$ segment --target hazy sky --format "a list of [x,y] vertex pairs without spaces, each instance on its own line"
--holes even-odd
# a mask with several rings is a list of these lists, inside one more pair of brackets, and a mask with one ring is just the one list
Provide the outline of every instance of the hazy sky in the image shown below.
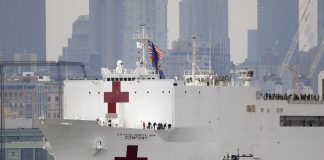
[[[67,45],[67,39],[71,37],[72,29],[72,24],[77,18],[80,15],[89,14],[88,1],[90,0],[47,0],[46,2],[47,34],[47,60],[56,60],[61,53],[62,47]],[[246,57],[247,53],[247,29],[255,29],[257,25],[256,24],[257,19],[256,16],[256,0],[229,0],[229,35],[231,43],[231,59],[234,63],[243,62]],[[169,0],[168,5],[168,38],[169,44],[174,40],[175,40],[179,37],[178,6],[178,0]]]

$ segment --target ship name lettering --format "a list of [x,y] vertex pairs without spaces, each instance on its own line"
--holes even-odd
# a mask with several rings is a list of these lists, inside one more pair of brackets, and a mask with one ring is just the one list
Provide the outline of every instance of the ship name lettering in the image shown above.
[[119,136],[123,135],[126,140],[146,140],[148,137],[148,135],[144,134],[121,134],[117,135]]

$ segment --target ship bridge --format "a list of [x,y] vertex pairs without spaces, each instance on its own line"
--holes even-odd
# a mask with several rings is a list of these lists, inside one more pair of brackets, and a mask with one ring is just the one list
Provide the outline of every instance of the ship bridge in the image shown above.
[[245,69],[247,70],[240,70],[234,71],[229,75],[222,76],[215,74],[209,70],[193,70],[195,71],[190,70],[186,70],[184,73],[184,80],[185,80],[184,84],[188,86],[250,86],[253,78],[253,71],[251,70]]
[[159,71],[147,69],[143,63],[137,62],[136,65],[137,66],[136,69],[127,69],[123,66],[123,62],[120,60],[118,60],[117,63],[117,67],[114,69],[105,68],[101,68],[101,73],[104,81],[126,81],[145,80],[155,80],[160,79],[160,76]]

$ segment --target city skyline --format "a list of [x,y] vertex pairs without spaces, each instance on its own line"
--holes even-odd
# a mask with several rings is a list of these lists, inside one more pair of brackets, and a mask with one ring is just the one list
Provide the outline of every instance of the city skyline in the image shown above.
[[[50,0],[52,1],[47,1],[47,10],[46,14],[47,22],[47,60],[57,60],[57,57],[62,54],[61,48],[67,45],[68,36],[70,38],[72,31],[72,24],[76,18],[80,15],[85,15],[89,14],[88,0],[69,0],[71,1],[55,0],[56,1]],[[229,24],[229,35],[231,47],[230,51],[231,55],[231,60],[235,63],[240,63],[244,61],[247,56],[247,29],[256,29],[256,0],[247,0],[243,2],[236,0],[229,0],[229,16],[228,20]],[[179,7],[178,0],[174,1],[169,0],[168,5],[168,48],[171,48],[171,43],[179,38]],[[59,7],[60,12],[56,12]],[[61,5],[62,2],[66,5]],[[134,44],[134,48],[136,47]]]

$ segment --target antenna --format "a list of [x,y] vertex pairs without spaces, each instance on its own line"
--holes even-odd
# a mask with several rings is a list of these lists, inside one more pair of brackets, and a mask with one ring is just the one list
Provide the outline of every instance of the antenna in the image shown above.
[[192,61],[192,73],[193,81],[195,81],[195,74],[196,70],[195,72],[196,62],[196,38],[194,35],[192,38],[192,58],[193,56]]
[[140,41],[141,42],[143,46],[142,47],[142,54],[143,52],[142,58],[142,62],[145,66],[146,61],[145,63],[145,50],[146,46],[145,45],[150,36],[147,32],[147,25],[145,24],[141,24],[139,25],[140,27],[140,31],[139,29],[138,33],[133,35],[133,38]]
[[212,55],[211,57],[212,51],[212,45],[213,47],[212,43],[210,43],[209,56],[209,64],[208,68],[209,66],[208,71],[210,75],[211,73],[211,59]]
[[[209,74],[211,74],[211,59],[212,47],[211,34],[211,30],[209,27],[209,62],[208,66],[209,64],[208,69]],[[212,4],[208,5],[211,6],[211,5]]]

